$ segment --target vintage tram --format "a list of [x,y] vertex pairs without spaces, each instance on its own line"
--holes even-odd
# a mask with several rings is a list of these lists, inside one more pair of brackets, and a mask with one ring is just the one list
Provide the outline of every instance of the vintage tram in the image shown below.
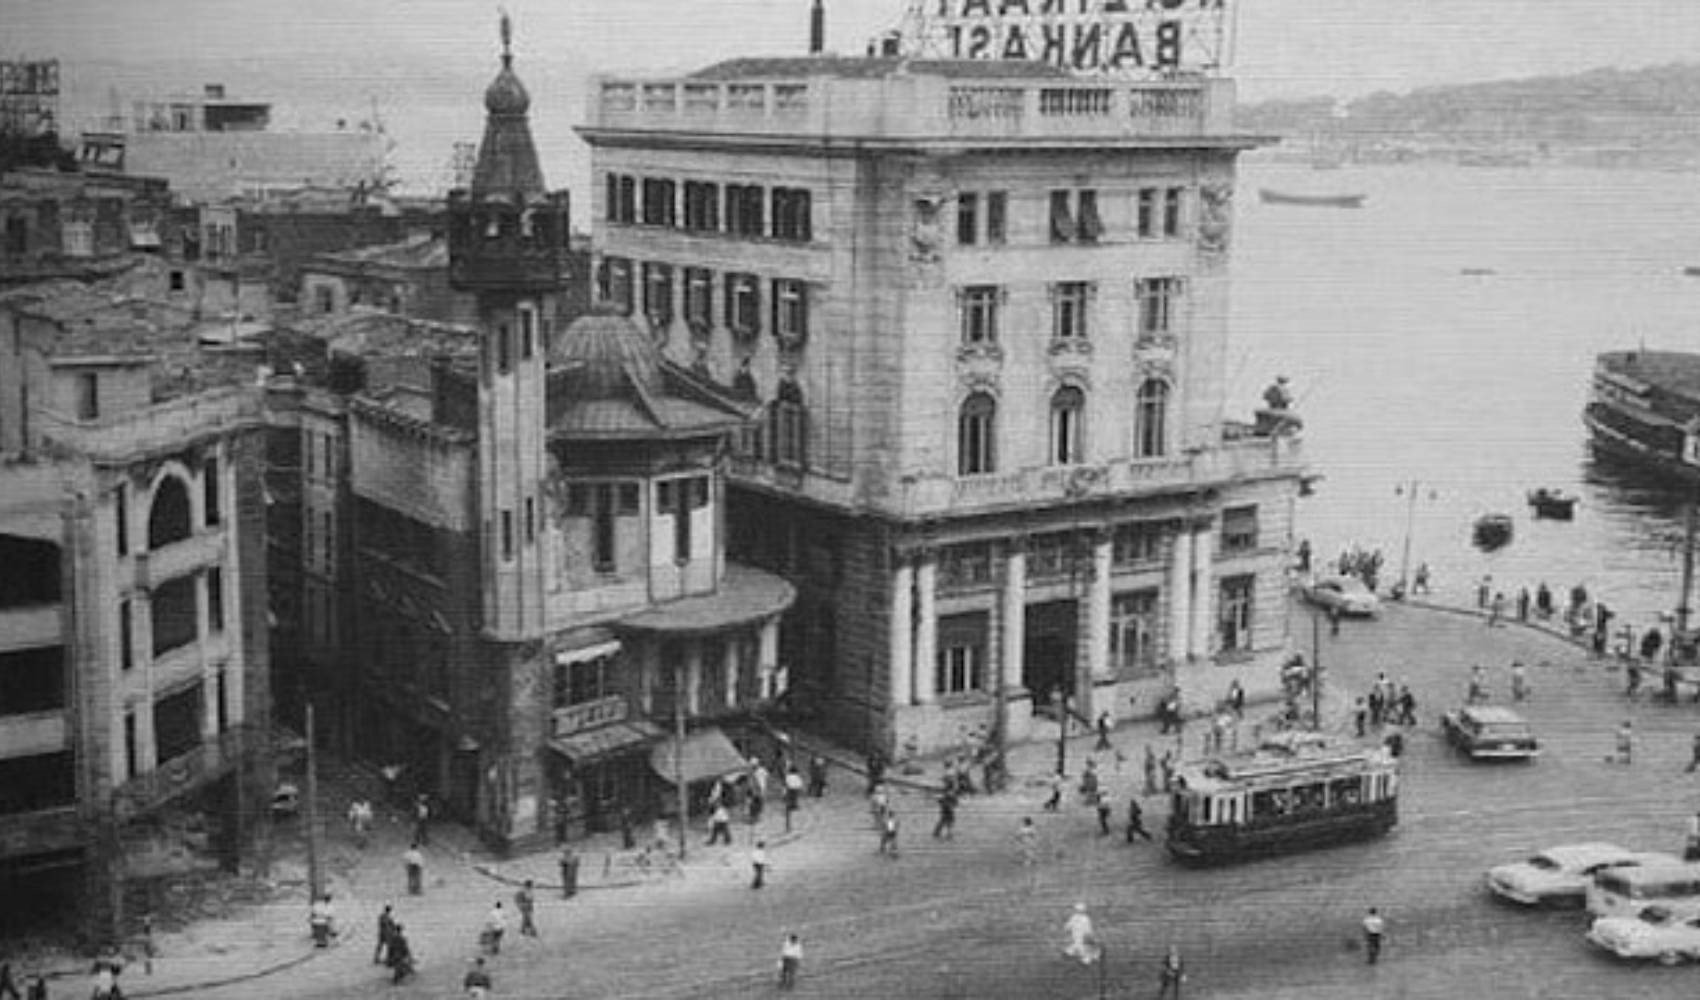
[[1322,733],[1288,730],[1265,737],[1255,749],[1184,764],[1176,770],[1165,842],[1170,855],[1181,862],[1207,864],[1297,850],[1385,834],[1397,821],[1398,766],[1396,757],[1386,746],[1368,745]]

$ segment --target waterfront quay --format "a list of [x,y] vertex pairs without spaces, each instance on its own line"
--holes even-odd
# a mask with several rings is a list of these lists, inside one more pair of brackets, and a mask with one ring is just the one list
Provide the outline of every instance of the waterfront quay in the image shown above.
[[[1118,753],[1095,754],[1117,804],[1115,834],[1106,837],[1072,788],[1096,738],[1078,735],[1066,744],[1070,791],[1058,813],[1042,810],[1056,740],[1036,739],[1013,750],[1010,789],[964,800],[953,840],[931,838],[936,809],[928,791],[900,784],[901,851],[896,860],[878,856],[860,776],[835,768],[826,797],[806,800],[789,837],[775,809],[754,829],[738,821],[733,846],[705,848],[706,831],[696,825],[681,875],[586,891],[568,901],[547,890],[537,912],[542,939],[512,941],[492,963],[500,995],[536,997],[743,997],[769,994],[781,936],[798,932],[808,949],[797,993],[817,997],[1095,997],[1156,994],[1157,964],[1169,943],[1179,948],[1189,970],[1188,996],[1358,998],[1368,996],[1598,997],[1687,995],[1693,970],[1629,966],[1595,953],[1582,939],[1587,919],[1574,911],[1526,912],[1490,900],[1481,881],[1486,868],[1558,843],[1605,839],[1643,850],[1680,851],[1694,778],[1683,772],[1700,709],[1624,698],[1622,672],[1548,633],[1521,626],[1490,627],[1472,613],[1392,604],[1376,622],[1348,622],[1334,639],[1321,629],[1328,727],[1348,731],[1350,700],[1381,672],[1413,686],[1420,723],[1406,730],[1399,826],[1385,839],[1217,868],[1193,869],[1166,860],[1159,841],[1167,808],[1161,796],[1141,796],[1157,845],[1124,843],[1119,826],[1127,796],[1140,789],[1143,746],[1174,746],[1148,721],[1118,727],[1111,736]],[[422,960],[418,979],[393,989],[397,997],[442,995],[465,971],[484,912],[525,876],[553,884],[556,858],[552,851],[495,863],[447,829],[427,859],[432,881],[423,897],[403,897],[396,852],[377,847],[353,858],[338,898],[353,941],[277,976],[200,993],[210,998],[265,995],[332,997],[388,986],[386,972],[370,964],[369,928],[382,901],[395,901]],[[1533,764],[1473,765],[1449,750],[1439,735],[1438,713],[1462,701],[1471,664],[1487,667],[1495,703],[1509,699],[1508,664],[1527,664],[1534,695],[1520,706],[1543,743]],[[1076,900],[1087,902],[1108,950],[1103,976],[1062,957],[1063,923]],[[1359,920],[1368,906],[1380,906],[1390,929],[1381,963],[1369,968],[1359,947]],[[769,837],[773,868],[767,887],[749,889],[748,850],[757,834]],[[1614,728],[1628,717],[1638,733],[1633,765],[1608,764]],[[614,840],[583,845],[588,880],[597,882],[606,856],[620,873],[623,854]],[[1024,869],[1013,831],[1025,815],[1040,828],[1040,863]],[[915,782],[937,782],[940,760],[929,758]],[[1308,634],[1306,607],[1294,604],[1294,633]],[[1204,728],[1194,721],[1183,738],[1193,755]],[[1263,718],[1272,707],[1258,704],[1247,720]],[[225,959],[242,962],[240,944]]]

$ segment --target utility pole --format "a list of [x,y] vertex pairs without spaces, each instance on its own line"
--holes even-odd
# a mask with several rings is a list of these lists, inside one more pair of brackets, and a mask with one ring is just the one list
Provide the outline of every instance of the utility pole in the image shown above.
[[1321,678],[1320,637],[1321,615],[1314,611],[1311,617],[1313,627],[1312,631],[1313,649],[1310,683],[1312,697],[1313,721],[1313,731],[1321,731],[1320,710],[1320,692]]
[[317,759],[314,705],[310,700],[306,705],[305,724],[306,752],[306,803],[308,874],[310,901],[316,901],[322,896],[323,890],[319,848],[320,828],[318,810],[317,777]]
[[1060,775],[1066,773],[1066,742],[1068,726],[1068,711],[1067,700],[1063,687],[1059,684],[1053,691],[1059,725],[1057,749],[1056,772]]
[[674,727],[675,731],[674,778],[676,789],[679,820],[679,861],[685,860],[687,849],[688,789],[683,776],[683,762],[685,739],[684,682],[682,661],[674,664]]
[[1683,556],[1680,601],[1676,611],[1676,628],[1678,636],[1685,636],[1688,630],[1694,571],[1694,555],[1697,527],[1696,503],[1692,498],[1687,508],[1684,552]]

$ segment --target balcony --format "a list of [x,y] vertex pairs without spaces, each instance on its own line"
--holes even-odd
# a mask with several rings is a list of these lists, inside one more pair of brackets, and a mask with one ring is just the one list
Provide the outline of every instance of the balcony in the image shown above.
[[262,416],[260,391],[250,386],[233,386],[199,393],[141,409],[118,413],[96,420],[81,420],[43,408],[34,413],[42,438],[102,463],[117,464],[148,456],[177,452],[194,440],[260,425]]
[[894,496],[879,505],[901,518],[978,514],[1109,497],[1154,495],[1250,480],[1300,475],[1305,465],[1300,440],[1294,437],[1236,439],[1197,453],[1152,460],[1123,460],[1097,465],[1035,467],[982,476],[917,476],[904,478]]
[[1232,125],[1234,83],[1226,78],[1077,83],[1049,77],[975,82],[919,72],[868,78],[817,75],[807,79],[712,81],[689,78],[661,79],[599,78],[592,87],[585,131],[651,131],[773,136],[793,141],[802,136],[853,136],[903,141],[974,140],[1132,142],[1213,139],[1237,142]]

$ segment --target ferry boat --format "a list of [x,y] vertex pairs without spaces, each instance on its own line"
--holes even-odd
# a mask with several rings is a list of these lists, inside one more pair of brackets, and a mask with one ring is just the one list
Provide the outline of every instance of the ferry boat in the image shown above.
[[1573,520],[1574,510],[1579,498],[1560,489],[1541,487],[1527,492],[1527,502],[1533,509],[1537,518],[1560,520]]
[[1281,204],[1320,207],[1361,208],[1368,195],[1360,194],[1304,194],[1284,192],[1264,188],[1259,190],[1260,200],[1267,204]]
[[1596,455],[1626,461],[1666,478],[1689,484],[1700,482],[1700,353],[1639,350],[1605,352],[1597,356],[1590,397],[1582,415]]
[[1252,751],[1219,756],[1181,766],[1176,772],[1165,844],[1171,856],[1182,863],[1206,864],[1305,849],[1386,834],[1397,822],[1398,762],[1391,749],[1312,731],[1288,730],[1269,735]]

